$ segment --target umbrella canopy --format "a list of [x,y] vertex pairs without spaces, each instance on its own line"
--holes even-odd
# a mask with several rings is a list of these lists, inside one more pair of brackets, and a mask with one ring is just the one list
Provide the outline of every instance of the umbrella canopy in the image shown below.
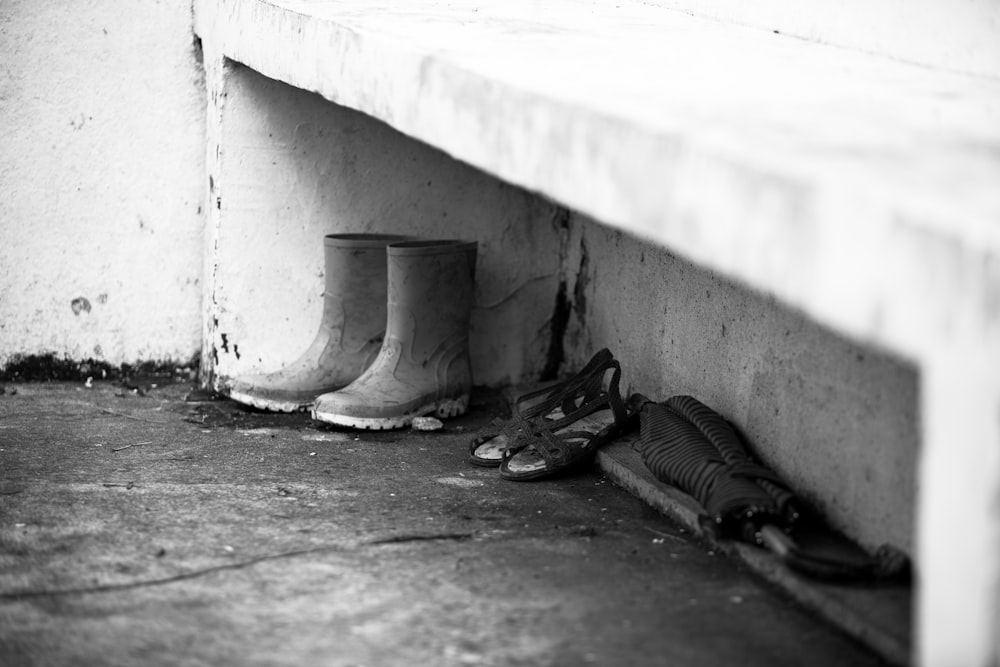
[[720,454],[727,464],[727,474],[739,478],[750,480],[770,497],[773,505],[768,508],[768,512],[779,515],[778,523],[791,528],[799,515],[794,494],[772,471],[754,461],[734,428],[720,415],[691,396],[676,396],[669,399],[666,405],[695,426]]

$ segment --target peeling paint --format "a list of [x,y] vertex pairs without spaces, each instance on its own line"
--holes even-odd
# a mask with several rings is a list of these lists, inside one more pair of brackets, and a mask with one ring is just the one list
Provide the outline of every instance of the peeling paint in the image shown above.
[[79,316],[81,312],[90,312],[92,308],[90,301],[86,298],[81,296],[74,299],[69,303],[75,316]]
[[70,125],[74,131],[78,131],[82,129],[86,124],[88,120],[93,120],[92,116],[87,116],[83,113],[80,113],[78,118],[72,118],[70,121]]

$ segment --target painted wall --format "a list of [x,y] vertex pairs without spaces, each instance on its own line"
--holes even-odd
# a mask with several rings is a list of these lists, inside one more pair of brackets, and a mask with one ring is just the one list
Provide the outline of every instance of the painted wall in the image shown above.
[[0,369],[15,355],[49,354],[80,360],[91,358],[114,366],[142,361],[189,361],[200,347],[204,160],[204,93],[201,68],[192,35],[190,3],[183,0],[145,0],[125,4],[111,0],[63,0],[53,3],[6,0],[0,4],[0,356]]

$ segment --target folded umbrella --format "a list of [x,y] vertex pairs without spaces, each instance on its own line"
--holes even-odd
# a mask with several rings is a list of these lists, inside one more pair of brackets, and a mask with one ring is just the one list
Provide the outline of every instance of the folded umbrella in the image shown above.
[[638,394],[630,399],[631,407],[640,412],[641,452],[644,462],[658,479],[681,489],[695,498],[706,510],[710,530],[719,535],[759,542],[758,529],[764,525],[778,525],[787,530],[799,514],[794,507],[793,494],[784,487],[772,472],[752,461],[743,448],[735,432],[723,418],[690,396],[676,396],[663,403],[655,403]]
[[[707,512],[702,523],[719,537],[739,539],[769,548],[791,567],[806,574],[827,579],[886,578],[899,576],[908,571],[908,560],[903,552],[885,545],[871,557],[861,549],[826,530],[817,530],[817,521],[800,527],[801,503],[775,473],[753,459],[733,427],[720,415],[690,396],[675,396],[659,404],[637,393],[629,398],[629,407],[640,414],[640,444],[643,461],[657,478],[680,489],[695,498]],[[792,534],[808,541],[807,545],[793,539]]]

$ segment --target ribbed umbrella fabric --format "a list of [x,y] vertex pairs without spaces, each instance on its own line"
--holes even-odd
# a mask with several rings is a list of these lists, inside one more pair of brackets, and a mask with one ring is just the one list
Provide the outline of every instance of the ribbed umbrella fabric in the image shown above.
[[720,536],[736,538],[768,547],[793,569],[813,577],[842,580],[903,578],[910,575],[909,560],[905,553],[890,545],[882,545],[872,556],[855,545],[815,524],[804,531],[795,496],[774,473],[752,459],[735,429],[720,415],[690,396],[676,396],[657,404],[637,393],[628,400],[631,409],[640,415],[640,450],[644,463],[658,479],[690,494],[705,508],[708,528]]
[[729,423],[720,415],[691,396],[674,396],[667,400],[667,406],[672,409],[696,427],[719,453],[728,465],[728,472],[733,475],[750,479],[769,495],[774,505],[773,512],[784,516],[788,523],[794,522],[797,515],[794,493],[788,489],[772,471],[757,463],[750,456],[742,440]]
[[794,506],[794,495],[777,480],[773,473],[751,459],[735,431],[722,417],[690,396],[676,396],[663,403],[646,402],[641,406],[640,427],[640,450],[644,463],[657,478],[688,493],[701,503],[710,519],[722,533],[738,533],[746,539],[746,528],[769,524],[788,528],[797,515]]

